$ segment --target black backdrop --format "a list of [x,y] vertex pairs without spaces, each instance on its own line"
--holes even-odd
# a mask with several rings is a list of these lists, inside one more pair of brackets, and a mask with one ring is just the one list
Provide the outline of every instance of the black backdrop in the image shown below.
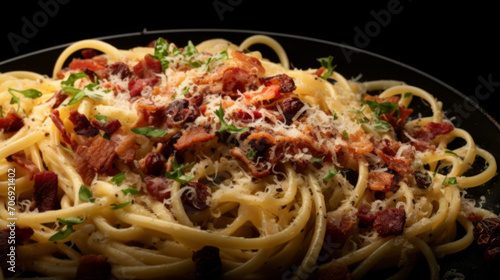
[[500,62],[497,17],[493,4],[485,4],[475,1],[442,3],[406,0],[362,1],[272,1],[253,0],[161,1],[125,1],[37,0],[33,1],[12,1],[12,8],[4,10],[0,19],[0,61],[56,45],[64,44],[83,39],[150,30],[197,28],[215,28],[266,31],[306,36],[346,44],[391,58],[423,71],[450,85],[477,102],[499,121],[500,113],[494,106],[500,90],[500,72],[496,66]]

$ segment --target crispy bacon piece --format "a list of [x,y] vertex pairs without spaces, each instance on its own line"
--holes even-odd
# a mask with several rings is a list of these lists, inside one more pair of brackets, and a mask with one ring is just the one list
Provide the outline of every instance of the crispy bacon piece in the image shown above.
[[376,215],[372,212],[371,212],[369,208],[365,207],[361,207],[363,208],[358,209],[357,216],[359,219],[359,221],[358,226],[362,228],[367,228],[372,226],[373,224],[374,219],[375,221]]
[[29,173],[30,179],[31,180],[33,180],[34,175],[40,171],[39,169],[30,159],[26,158],[25,154],[21,152],[22,153],[17,153],[9,156],[8,158],[7,156],[7,161],[11,162],[15,162],[15,163],[23,168]]
[[137,104],[138,118],[132,127],[154,127],[163,129],[167,128],[166,123],[166,105],[159,105],[141,102]]
[[200,126],[195,126],[197,127],[192,127],[182,133],[182,136],[179,138],[174,146],[175,149],[180,150],[187,148],[191,146],[196,143],[205,142],[215,138],[215,135],[211,134],[209,134],[205,128]]
[[146,189],[149,195],[153,196],[155,198],[159,201],[163,202],[164,199],[166,199],[170,198],[171,193],[170,192],[171,185],[173,181],[165,177],[161,176],[156,177],[150,176],[149,176],[145,178],[146,185]]
[[246,124],[251,123],[261,118],[262,118],[262,114],[259,111],[253,110],[250,111],[237,109],[233,112],[232,117],[235,121],[244,123]]
[[387,164],[389,169],[396,171],[400,175],[410,174],[414,172],[410,165],[414,161],[415,157],[414,150],[410,147],[404,147],[404,149],[398,157],[396,157],[398,152],[402,147],[400,142],[387,139],[383,139],[376,144],[375,153],[382,158],[383,161]]
[[248,90],[255,90],[260,86],[259,79],[254,75],[249,74],[246,70],[238,67],[233,68],[229,68],[223,73],[222,78],[222,96],[229,96],[233,99],[236,99],[240,97],[242,93],[246,92]]
[[298,98],[294,97],[288,97],[280,100],[277,104],[280,108],[285,119],[285,123],[288,125],[292,124],[294,118],[298,118],[303,115],[306,111],[302,111],[298,116],[298,114],[305,104]]
[[396,95],[385,98],[382,98],[378,96],[374,95],[366,95],[364,98],[364,100],[372,101],[375,100],[379,103],[387,102],[396,103],[396,104],[399,102],[400,98],[401,97],[397,96]]
[[245,93],[242,95],[246,98],[247,102],[248,102],[259,105],[262,102],[268,102],[273,100],[279,97],[281,93],[281,87],[277,85],[272,85],[268,87],[264,87],[260,92],[255,92]]
[[348,216],[343,216],[339,219],[327,213],[327,222],[324,242],[326,242],[326,246],[331,249],[339,249],[343,247],[353,229],[354,223],[354,219]]
[[68,66],[70,69],[77,70],[81,70],[88,69],[92,71],[96,71],[101,70],[106,68],[107,63],[107,59],[103,56],[93,56],[95,57],[85,59],[73,58],[73,59]]
[[372,190],[385,192],[389,192],[393,186],[394,179],[394,175],[386,172],[370,171],[369,174],[367,182],[368,188]]
[[280,89],[282,93],[288,93],[293,92],[296,88],[293,78],[292,78],[285,74],[280,74],[275,76],[260,78],[260,82],[266,86],[276,85],[280,86]]
[[137,146],[136,144],[137,136],[136,134],[131,132],[127,132],[123,127],[119,127],[111,136],[110,141],[115,148],[114,150],[119,159],[127,163],[132,161],[135,159],[135,155]]
[[75,280],[93,280],[108,279],[111,275],[111,266],[108,262],[106,256],[103,255],[91,254],[81,256],[77,270],[76,276]]
[[49,116],[52,120],[57,129],[61,132],[63,140],[67,143],[71,145],[71,140],[67,132],[62,120],[61,121],[60,115],[58,110],[54,110]]
[[116,119],[111,119],[105,122],[106,123],[96,120],[97,119],[92,119],[91,124],[98,129],[103,131],[107,134],[110,135],[114,133],[117,129],[121,127],[121,123]]
[[12,107],[9,112],[4,117],[0,118],[0,131],[2,128],[5,133],[17,132],[24,126],[24,122],[22,116],[17,113]]
[[418,151],[434,150],[436,148],[430,143],[434,138],[439,135],[444,135],[449,133],[453,131],[454,127],[451,123],[447,122],[437,123],[433,122],[429,122],[416,131],[412,132],[412,137],[416,139],[416,141],[412,143]]
[[354,133],[350,134],[349,135],[349,139],[347,140],[348,144],[345,147],[352,152],[356,154],[364,154],[372,152],[374,147],[373,146],[370,135],[365,134],[362,130],[359,130]]
[[62,102],[69,96],[63,93],[65,91],[61,90],[58,90],[51,98],[46,101],[49,102],[54,102],[53,106],[52,104],[52,109],[55,109],[59,107],[62,103]]
[[99,134],[99,130],[91,124],[87,117],[83,114],[82,114],[75,110],[70,110],[69,120],[73,123],[76,134],[81,135],[88,137],[93,137]]
[[235,63],[241,68],[253,75],[264,75],[265,73],[265,69],[257,58],[247,55],[240,51],[232,51],[231,54]]
[[196,279],[220,279],[222,276],[222,264],[219,253],[219,249],[215,247],[209,246],[204,246],[201,250],[195,251],[192,256],[192,261],[195,263]]
[[80,145],[76,148],[74,160],[77,166],[77,171],[85,184],[90,185],[96,174],[106,173],[111,170],[113,161],[116,155],[115,150],[115,146],[112,141],[105,139],[99,135],[97,135],[87,140],[84,144]]
[[158,60],[152,57],[148,54],[146,54],[132,69],[135,75],[139,78],[146,78],[153,77],[160,73],[161,73],[162,69],[161,62]]
[[258,178],[262,178],[271,174],[271,168],[262,163],[257,166],[249,159],[248,158],[244,150],[239,147],[236,147],[231,150],[231,155],[244,163],[252,174],[253,177]]
[[39,212],[43,212],[52,210],[56,209],[58,200],[57,196],[58,184],[58,175],[51,171],[44,171],[36,173],[34,176],[33,197],[32,199],[35,203],[35,207],[37,208]]
[[394,116],[394,115],[396,111],[389,113],[381,114],[380,119],[389,123],[397,134],[400,139],[404,139],[405,136],[401,135],[404,131],[404,126],[408,117],[413,113],[413,109],[409,109],[403,106],[399,106],[399,113],[397,117]]
[[131,97],[134,97],[138,95],[142,92],[145,87],[153,87],[159,80],[158,76],[154,76],[150,77],[137,79],[133,79],[129,81],[128,86],[129,93]]
[[399,235],[403,233],[404,227],[406,220],[406,214],[403,209],[395,208],[385,209],[377,212],[375,220],[373,221],[373,225],[379,236],[384,237],[395,235]]

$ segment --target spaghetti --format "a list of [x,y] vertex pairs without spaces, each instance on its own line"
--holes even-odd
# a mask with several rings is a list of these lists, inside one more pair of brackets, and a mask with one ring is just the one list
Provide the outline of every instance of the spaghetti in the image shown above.
[[[101,41],[86,40],[75,43],[62,52],[55,65],[52,78],[29,72],[9,72],[0,75],[1,132],[0,137],[0,226],[8,227],[9,209],[15,209],[18,232],[28,236],[16,245],[21,275],[38,275],[72,278],[90,274],[97,278],[111,275],[133,279],[221,277],[228,279],[307,279],[332,274],[359,279],[377,267],[399,267],[393,278],[405,278],[412,270],[418,256],[426,258],[432,279],[439,279],[438,258],[466,249],[474,241],[472,217],[483,219],[497,216],[464,197],[465,189],[485,184],[496,174],[496,161],[490,153],[477,147],[467,131],[455,127],[443,117],[442,104],[425,90],[397,81],[388,80],[365,82],[345,79],[332,64],[332,57],[317,59],[321,66],[313,69],[291,69],[285,51],[274,39],[261,35],[250,37],[239,46],[222,39],[209,40],[196,45],[189,42],[183,49],[160,37],[152,46],[122,50]],[[246,49],[257,43],[268,44],[277,54],[281,63],[273,63]],[[432,115],[415,117],[409,106],[413,99],[422,99],[432,110]],[[15,170],[16,205],[8,205],[9,170]],[[485,168],[478,175],[463,175],[478,158],[485,160]],[[456,139],[464,139],[465,145],[450,150],[449,145]],[[69,57],[80,50],[84,57],[74,59],[64,68]],[[465,229],[465,235],[457,237],[457,223]]]

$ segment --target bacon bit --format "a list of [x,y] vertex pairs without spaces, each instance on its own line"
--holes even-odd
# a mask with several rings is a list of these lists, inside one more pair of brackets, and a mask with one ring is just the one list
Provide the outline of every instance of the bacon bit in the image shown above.
[[140,79],[147,78],[155,77],[157,73],[158,74],[161,73],[162,69],[161,63],[158,59],[153,58],[148,54],[146,54],[143,59],[142,59],[132,68],[135,75]]
[[157,177],[146,177],[145,179],[146,185],[146,189],[149,195],[153,196],[155,198],[159,201],[162,202],[166,199],[170,198],[171,193],[170,192],[171,185],[173,181],[165,177],[161,176]]
[[7,115],[1,118],[0,119],[0,128],[1,130],[2,128],[5,133],[17,132],[18,131],[24,126],[24,122],[22,116],[17,113],[13,108],[11,108]]
[[201,250],[195,251],[192,256],[192,261],[195,263],[196,279],[220,279],[222,275],[222,264],[219,253],[219,249],[215,247],[209,246],[204,246]]
[[67,143],[71,145],[71,140],[67,132],[62,120],[61,120],[59,111],[58,110],[54,110],[49,116],[52,120],[56,128],[61,132],[63,140]]
[[369,140],[372,138],[361,130],[356,131],[356,132],[349,135],[348,145],[345,147],[349,150],[357,154],[364,154],[369,153],[373,151],[373,145],[371,141]]
[[32,199],[35,203],[35,207],[41,212],[49,211],[56,209],[57,204],[58,200],[57,196],[58,184],[58,175],[51,171],[43,171],[35,174],[34,176],[33,197]]
[[85,49],[81,51],[82,56],[87,59],[93,58],[94,57],[98,55],[99,54],[95,51],[97,50],[91,49]]
[[131,97],[134,97],[138,95],[142,92],[145,87],[152,87],[160,80],[158,76],[154,76],[152,77],[136,79],[133,79],[129,81],[128,86],[129,93]]
[[420,140],[429,141],[433,140],[436,136],[441,135],[447,134],[454,130],[454,126],[450,123],[446,122],[438,123],[433,122],[429,122],[413,133],[413,137]]
[[131,127],[147,127],[151,126],[152,127],[166,129],[166,105],[158,105],[142,102],[138,102],[137,107],[138,117],[136,121]]
[[391,96],[386,98],[382,98],[378,96],[366,95],[364,98],[364,100],[372,101],[375,100],[379,103],[387,102],[396,103],[397,105],[398,101],[399,103],[400,97],[395,95],[396,96]]
[[260,78],[260,82],[264,84],[266,86],[276,85],[280,86],[281,92],[284,93],[288,93],[293,92],[296,88],[293,78],[292,78],[285,74],[280,74],[275,76]]
[[174,146],[175,149],[180,150],[187,148],[191,146],[196,143],[205,142],[215,138],[215,135],[209,134],[205,128],[200,126],[195,126],[197,127],[192,127],[182,133],[182,136],[178,139],[176,144]]
[[398,151],[401,147],[401,143],[387,139],[383,139],[376,144],[375,153],[381,157],[383,161],[387,164],[389,169],[391,169],[395,171],[399,174],[403,176],[414,172],[410,165],[414,160],[414,152],[412,148],[407,148],[403,151],[399,157],[395,157]]
[[329,262],[333,257],[334,259],[336,253],[343,248],[354,228],[355,223],[355,219],[345,215],[340,217],[335,217],[332,212],[326,213],[326,229],[320,254],[322,257],[322,262]]
[[212,196],[210,192],[209,193],[209,188],[205,185],[201,183],[197,182],[188,182],[183,184],[181,188],[185,188],[188,187],[193,189],[189,190],[183,192],[181,198],[185,211],[189,214],[202,210],[206,209],[208,207],[207,202],[207,198]]
[[412,137],[416,139],[412,144],[416,150],[424,152],[430,150],[435,150],[435,146],[431,142],[436,136],[440,135],[444,135],[449,133],[454,130],[454,126],[450,123],[446,122],[438,123],[433,122],[429,122],[417,130],[412,133]]
[[372,226],[374,221],[376,217],[376,215],[370,211],[370,208],[365,207],[361,207],[363,208],[358,209],[357,216],[359,219],[359,221],[358,226],[362,228],[368,228]]
[[262,178],[271,174],[271,168],[261,163],[258,169],[253,162],[249,159],[248,159],[244,150],[238,147],[236,147],[231,150],[231,155],[236,158],[242,161],[247,167],[252,174],[253,178]]
[[261,118],[262,118],[262,114],[258,111],[254,110],[250,111],[240,110],[242,109],[238,109],[233,112],[232,117],[235,121],[244,123],[246,124],[251,123]]
[[133,161],[135,157],[137,147],[136,143],[137,137],[136,133],[128,132],[122,127],[119,127],[111,136],[110,141],[113,145],[115,147],[114,152],[118,155],[119,159],[127,163]]
[[70,69],[77,70],[81,70],[88,69],[94,71],[102,70],[106,68],[107,63],[107,59],[103,56],[95,56],[95,57],[87,59],[83,59],[75,58],[71,61],[69,65],[68,65]]
[[111,266],[108,262],[106,256],[102,255],[92,254],[82,255],[79,261],[79,264],[77,270],[76,276],[75,280],[89,280],[108,279],[111,275]]
[[222,96],[229,96],[233,99],[236,99],[240,97],[242,93],[246,92],[248,90],[256,90],[260,86],[259,80],[255,75],[251,75],[245,70],[241,68],[235,67],[237,68],[227,68],[222,77]]
[[89,138],[84,144],[80,145],[76,148],[75,156],[74,160],[77,166],[77,171],[86,185],[90,185],[96,174],[99,174],[107,172],[111,170],[113,161],[116,155],[114,142],[103,138],[99,135]]
[[247,55],[240,51],[234,51],[230,53],[233,58],[233,60],[238,66],[238,67],[242,68],[249,73],[253,75],[264,75],[265,73],[265,69],[257,58]]
[[327,69],[323,66],[322,66],[316,70],[313,74],[314,75],[319,76],[317,77],[322,77],[325,72]]
[[387,122],[393,127],[394,131],[398,134],[400,139],[404,139],[402,134],[404,130],[404,126],[408,117],[413,113],[413,109],[407,109],[407,108],[403,106],[399,106],[399,115],[396,117],[393,116],[396,111],[389,113],[381,114],[380,119]]
[[23,168],[28,172],[30,176],[30,180],[33,180],[34,175],[39,172],[40,172],[40,169],[29,159],[25,156],[24,152],[21,152],[14,154],[7,157],[7,161],[12,162],[12,161]]
[[368,175],[367,186],[369,189],[377,191],[387,192],[391,191],[393,184],[394,179],[394,175],[386,172],[370,171]]
[[163,174],[165,174],[167,161],[165,157],[160,153],[155,152],[151,152],[147,154],[146,155],[146,156],[139,161],[139,165],[144,173],[148,175],[152,175],[159,176]]
[[376,217],[373,223],[373,225],[379,236],[384,237],[395,235],[399,235],[403,233],[404,227],[406,220],[406,214],[403,209],[395,208],[390,209],[385,209],[377,212]]
[[114,133],[117,129],[121,127],[121,123],[116,119],[111,119],[104,123],[95,119],[92,119],[91,124],[98,129],[103,131],[107,134],[110,135]]
[[300,115],[297,115],[299,112],[304,106],[304,104],[299,98],[295,97],[288,97],[282,99],[277,102],[277,106],[279,106],[283,115],[285,119],[285,123],[288,125],[292,124],[294,118],[300,118],[305,112],[306,111],[302,111]]
[[75,132],[79,135],[83,135],[87,137],[93,137],[99,134],[99,130],[93,126],[92,125],[88,119],[84,114],[82,114],[75,110],[70,110],[69,120],[73,123]]
[[58,90],[51,98],[47,100],[47,102],[51,102],[54,101],[54,103],[52,107],[52,109],[55,109],[59,107],[62,103],[68,96],[68,95],[63,94],[63,92],[62,90]]
[[258,92],[244,93],[243,95],[248,102],[255,104],[257,104],[263,101],[268,101],[272,100],[276,98],[280,95],[281,91],[281,87],[277,85],[271,85],[271,86],[263,88],[262,91]]

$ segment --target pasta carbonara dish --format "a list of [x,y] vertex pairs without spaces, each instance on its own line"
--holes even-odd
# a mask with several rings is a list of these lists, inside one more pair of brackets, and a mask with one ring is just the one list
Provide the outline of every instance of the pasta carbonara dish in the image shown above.
[[[427,263],[431,279],[439,279],[439,258],[465,249],[475,241],[475,226],[498,222],[497,216],[466,197],[466,189],[484,184],[497,174],[493,155],[476,146],[469,132],[456,127],[444,117],[441,102],[423,89],[393,80],[364,81],[343,77],[332,56],[318,58],[310,69],[292,68],[285,52],[278,42],[267,36],[255,35],[238,45],[223,39],[206,40],[196,45],[190,40],[182,47],[161,37],[147,46],[124,50],[98,40],[79,41],[67,47],[56,61],[52,77],[24,71],[0,73],[0,246],[3,276],[8,277],[48,276],[63,279],[276,279],[361,279],[375,269],[391,269],[394,279],[407,277],[418,262]],[[270,46],[279,57],[280,63],[268,61],[257,51],[249,51],[249,47],[258,43]],[[411,102],[418,99],[427,104],[432,114],[425,115],[412,109]],[[478,174],[465,173],[478,158],[485,162],[484,167]]]

